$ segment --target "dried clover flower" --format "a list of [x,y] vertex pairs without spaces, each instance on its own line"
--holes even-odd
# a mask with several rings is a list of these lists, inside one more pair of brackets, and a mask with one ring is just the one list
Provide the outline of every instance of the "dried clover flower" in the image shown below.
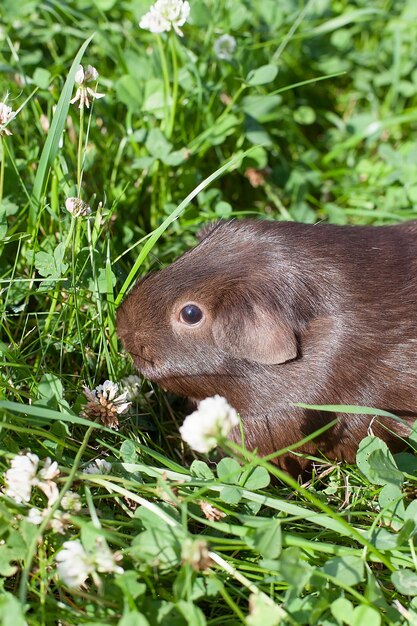
[[182,562],[191,565],[192,568],[197,571],[204,571],[210,566],[211,562],[207,543],[203,540],[198,540],[187,539],[183,542],[181,556]]
[[90,215],[92,211],[90,206],[85,202],[79,198],[75,197],[70,197],[66,199],[65,204],[66,210],[74,216],[72,217],[84,217]]
[[131,402],[127,400],[127,391],[119,395],[119,388],[118,384],[108,380],[106,380],[102,385],[98,385],[93,391],[84,386],[84,393],[88,401],[83,410],[83,416],[93,419],[97,419],[106,426],[117,430],[119,425],[119,416],[127,412],[131,405]]
[[199,503],[200,508],[207,519],[211,521],[217,521],[225,517],[226,515],[224,512],[218,509],[208,502],[203,500],[202,499]]
[[269,172],[267,168],[259,169],[251,167],[245,170],[244,175],[248,180],[252,187],[256,188],[264,185],[266,181],[266,177]]

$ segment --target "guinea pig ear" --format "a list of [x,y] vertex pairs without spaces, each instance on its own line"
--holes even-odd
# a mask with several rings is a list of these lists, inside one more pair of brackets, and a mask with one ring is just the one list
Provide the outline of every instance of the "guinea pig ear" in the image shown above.
[[287,323],[281,321],[270,312],[265,311],[258,307],[254,307],[252,316],[220,314],[216,318],[212,326],[213,337],[217,346],[234,357],[244,359],[262,364],[281,364],[297,357],[297,340],[294,332]]

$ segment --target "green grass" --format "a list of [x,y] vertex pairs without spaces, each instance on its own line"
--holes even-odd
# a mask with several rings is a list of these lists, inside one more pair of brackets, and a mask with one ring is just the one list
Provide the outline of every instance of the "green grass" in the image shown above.
[[[66,1],[2,0],[0,20],[0,96],[17,112],[1,142],[3,194],[0,204],[0,461],[4,473],[17,453],[29,452],[59,463],[59,499],[48,509],[46,495],[35,485],[29,503],[18,503],[3,493],[0,498],[0,623],[6,626],[100,625],[141,626],[289,625],[362,626],[417,624],[417,558],[414,539],[417,527],[415,433],[410,436],[408,451],[394,458],[375,437],[363,440],[356,467],[336,464],[317,467],[310,482],[302,487],[265,460],[225,443],[226,458],[195,459],[177,434],[184,415],[183,404],[145,381],[117,431],[85,419],[83,384],[91,389],[108,378],[118,383],[135,369],[117,341],[115,326],[116,307],[139,275],[170,262],[196,241],[195,235],[203,223],[220,218],[254,216],[312,222],[382,224],[417,218],[417,11],[415,0],[355,0],[318,0],[309,3],[296,0],[191,0],[191,15],[181,39],[173,33],[154,36],[137,25],[151,3],[140,0],[78,0]],[[90,555],[112,550],[124,572],[92,571],[84,588],[69,588],[58,574],[55,557],[65,541],[79,540]],[[75,74],[80,61],[98,68],[99,80],[88,85],[106,95],[81,112],[73,103]],[[78,494],[80,508],[68,512],[62,534],[50,527],[55,515],[63,509],[68,490]],[[237,39],[231,60],[218,59],[213,50],[214,41],[225,33]],[[72,217],[64,206],[68,197],[79,197],[93,209],[90,217]],[[85,467],[97,457],[112,462],[110,474],[85,474]],[[32,506],[46,512],[40,527],[27,520]],[[218,509],[214,516],[202,510],[209,503]]]

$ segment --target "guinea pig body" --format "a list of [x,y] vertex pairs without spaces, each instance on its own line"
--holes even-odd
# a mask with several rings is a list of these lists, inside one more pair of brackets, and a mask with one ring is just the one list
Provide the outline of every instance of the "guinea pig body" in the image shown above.
[[[217,223],[204,233],[199,244],[187,252],[170,266],[139,281],[118,310],[118,333],[142,374],[172,392],[197,400],[217,394],[224,396],[242,416],[246,445],[263,455],[275,452],[302,439],[333,419],[336,415],[294,407],[294,403],[317,404],[346,404],[374,407],[392,412],[410,424],[417,416],[417,221],[393,226],[361,226],[307,225],[296,223],[243,220]],[[368,415],[338,414],[338,424],[299,450],[306,453],[321,451],[329,458],[354,461],[358,443],[367,434],[372,417]],[[396,435],[407,436],[408,426],[390,419],[378,418],[372,422],[372,431],[385,439],[393,448],[401,442]],[[279,465],[296,474],[304,465],[298,456],[290,453],[278,459]]]

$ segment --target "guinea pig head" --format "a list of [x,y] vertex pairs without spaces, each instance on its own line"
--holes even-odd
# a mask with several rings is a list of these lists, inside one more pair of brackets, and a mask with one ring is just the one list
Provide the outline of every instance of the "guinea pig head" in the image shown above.
[[256,236],[250,242],[251,231],[238,233],[226,223],[220,223],[193,249],[187,252],[170,266],[139,280],[118,311],[118,333],[125,347],[131,354],[137,367],[145,377],[157,382],[164,388],[184,396],[200,399],[217,393],[224,396],[241,410],[239,399],[248,392],[254,374],[264,368],[294,359],[297,355],[297,338],[291,321],[280,306],[271,284],[267,260]]

